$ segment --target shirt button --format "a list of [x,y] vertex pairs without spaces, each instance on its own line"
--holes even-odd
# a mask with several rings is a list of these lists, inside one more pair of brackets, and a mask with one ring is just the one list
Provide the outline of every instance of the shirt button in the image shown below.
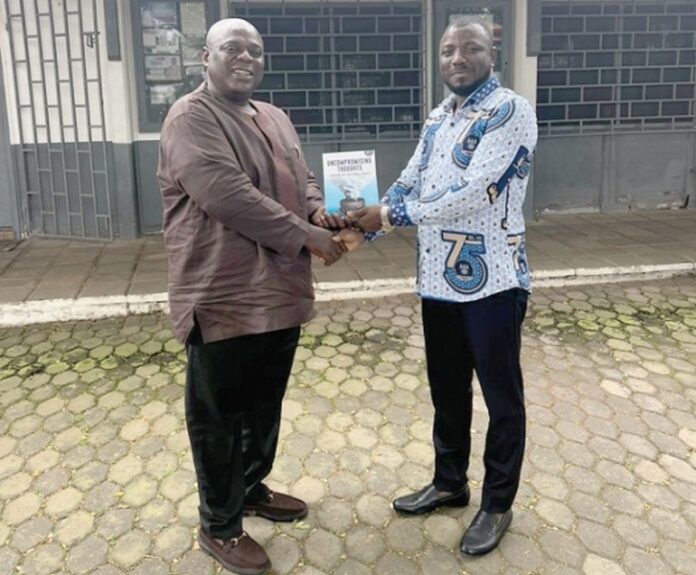
[[454,121],[453,123],[452,121],[450,124],[450,127],[454,127],[455,125]]

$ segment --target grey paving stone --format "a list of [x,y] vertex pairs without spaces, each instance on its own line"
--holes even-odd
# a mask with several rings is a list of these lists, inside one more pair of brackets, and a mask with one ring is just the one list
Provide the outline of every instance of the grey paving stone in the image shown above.
[[351,503],[335,498],[327,497],[320,503],[316,512],[318,523],[324,528],[336,534],[341,534],[346,532],[354,523],[354,511]]
[[570,533],[566,533],[561,531],[545,531],[539,538],[539,544],[543,551],[550,557],[566,566],[577,569],[581,566],[586,554],[586,550],[577,537]]
[[388,548],[398,553],[402,553],[417,554],[425,543],[423,525],[419,522],[415,522],[410,518],[395,517],[389,524],[385,532]]
[[416,575],[418,572],[418,566],[411,562],[407,558],[392,552],[389,552],[378,560],[376,567],[376,572],[386,575]]
[[116,484],[106,481],[95,486],[85,494],[84,503],[84,508],[89,511],[94,512],[103,512],[112,507],[117,503],[119,495],[119,488]]
[[24,494],[6,503],[3,510],[2,518],[5,523],[11,526],[16,526],[21,524],[36,514],[40,508],[42,501],[41,497],[33,493],[24,493]]
[[381,527],[392,517],[393,511],[389,502],[385,499],[377,495],[372,494],[368,494],[362,496],[356,503],[357,514],[360,520],[375,527]]
[[153,478],[143,473],[128,484],[123,491],[122,500],[124,504],[136,507],[140,507],[153,499],[157,493],[158,487],[157,481]]
[[166,563],[161,560],[153,558],[145,558],[142,562],[135,566],[129,571],[129,575],[169,575],[169,569]]
[[500,546],[500,550],[510,564],[521,572],[533,572],[542,568],[544,559],[541,551],[534,540],[514,533],[508,533],[501,542]]
[[104,563],[107,557],[108,546],[106,542],[100,538],[95,536],[91,536],[71,548],[67,555],[66,561],[65,565],[70,572],[79,575],[91,573]]
[[13,573],[20,560],[20,554],[6,546],[2,546],[4,547],[0,547],[0,571],[4,573]]
[[673,573],[672,569],[659,557],[653,553],[649,553],[643,550],[632,547],[626,550],[623,560],[623,564],[626,572],[632,575],[667,575]]
[[323,570],[330,572],[333,567],[339,560],[343,552],[343,545],[341,539],[332,533],[320,529],[315,531],[309,536],[304,545],[304,550],[310,562]]
[[97,527],[96,534],[108,541],[112,540],[131,530],[135,519],[135,510],[131,509],[119,509],[115,508],[106,510],[97,521]]
[[61,520],[58,524],[55,530],[55,537],[59,543],[65,547],[69,547],[83,539],[93,532],[94,518],[90,513],[82,510],[78,510]]
[[173,501],[178,501],[190,493],[195,489],[195,475],[189,470],[182,469],[175,472],[164,479],[159,490],[164,496]]
[[577,525],[576,534],[585,546],[592,552],[607,558],[618,559],[622,553],[622,544],[618,535],[607,526],[601,525],[584,520],[580,520]]
[[168,525],[176,516],[176,508],[171,501],[161,498],[154,498],[145,505],[140,507],[138,522],[139,526],[146,531],[155,532],[162,528],[163,525]]
[[21,565],[21,572],[30,575],[47,575],[54,572],[59,569],[63,562],[65,553],[61,547],[53,543],[47,543],[34,548],[27,553]]
[[625,575],[625,572],[621,566],[615,562],[605,558],[590,553],[587,557],[583,565],[583,572],[587,575]]
[[23,472],[16,473],[0,481],[0,499],[8,500],[14,498],[27,491],[31,485],[33,479],[30,474],[22,471]]
[[45,504],[45,510],[47,514],[53,518],[60,518],[64,517],[73,511],[78,508],[83,498],[83,494],[73,487],[67,487],[47,497]]
[[275,537],[264,547],[272,563],[274,570],[280,574],[286,574],[291,572],[299,562],[302,556],[302,552],[298,544],[290,538],[279,536]]
[[335,567],[336,568],[332,571],[332,575],[370,575],[373,571],[368,567],[352,558],[348,558]]
[[112,544],[109,554],[110,558],[119,568],[128,569],[145,557],[152,545],[152,541],[149,535],[143,531],[137,529],[126,533]]
[[10,545],[19,552],[24,553],[42,543],[46,541],[54,528],[53,522],[44,517],[35,517],[18,526],[11,538]]
[[192,538],[190,530],[183,526],[177,525],[171,525],[162,530],[155,538],[154,546],[153,550],[154,554],[168,562],[170,562],[182,556],[192,545]]

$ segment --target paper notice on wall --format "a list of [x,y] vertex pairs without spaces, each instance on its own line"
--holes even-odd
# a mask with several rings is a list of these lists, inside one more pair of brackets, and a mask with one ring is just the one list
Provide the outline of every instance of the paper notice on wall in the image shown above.
[[141,7],[141,23],[142,27],[176,27],[178,24],[177,2],[150,2],[144,3]]
[[147,29],[143,30],[143,46],[147,54],[179,54],[180,33],[176,29],[164,29]]
[[172,104],[176,99],[176,85],[157,85],[149,87],[150,95],[150,105],[163,105]]
[[344,215],[349,211],[355,210],[377,203],[379,198],[376,173],[376,160],[374,150],[354,151],[322,154],[323,165],[325,205],[328,213],[340,213]]
[[205,6],[203,2],[183,2],[180,4],[181,16],[181,31],[187,36],[205,36],[206,31]]
[[145,58],[145,72],[146,80],[152,81],[157,80],[178,81],[182,80],[182,75],[181,60],[179,55],[147,55]]

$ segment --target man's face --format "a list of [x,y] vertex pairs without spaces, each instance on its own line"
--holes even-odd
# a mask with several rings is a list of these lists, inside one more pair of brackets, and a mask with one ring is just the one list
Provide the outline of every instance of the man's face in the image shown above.
[[217,32],[213,38],[208,40],[209,45],[203,50],[203,61],[207,66],[208,80],[214,90],[224,97],[235,101],[246,102],[262,81],[264,68],[263,43],[258,33],[252,27],[238,26],[230,26]]
[[473,88],[490,74],[494,58],[494,52],[491,40],[482,27],[477,25],[472,25],[467,27],[457,28],[448,28],[441,39],[439,51],[440,73],[444,82],[453,93],[461,96],[469,94]]

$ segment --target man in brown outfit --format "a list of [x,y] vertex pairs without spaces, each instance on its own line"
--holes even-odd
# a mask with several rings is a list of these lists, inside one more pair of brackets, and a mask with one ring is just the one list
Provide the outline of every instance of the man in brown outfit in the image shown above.
[[276,521],[290,521],[306,516],[307,506],[300,499],[272,491],[262,482],[271,470],[277,446],[281,407],[302,323],[312,318],[314,297],[311,279],[310,252],[330,264],[337,260],[344,249],[322,225],[333,218],[324,212],[322,195],[303,158],[297,136],[287,116],[274,106],[249,99],[262,80],[264,62],[263,43],[257,29],[242,19],[224,19],[213,25],[208,32],[203,57],[208,79],[192,93],[181,98],[170,109],[161,132],[158,174],[164,209],[164,236],[169,258],[169,300],[176,337],[186,345],[188,360],[185,399],[187,425],[197,477],[200,502],[199,545],[229,570],[246,574],[262,573],[271,566],[265,551],[242,528],[242,516],[257,515]]

